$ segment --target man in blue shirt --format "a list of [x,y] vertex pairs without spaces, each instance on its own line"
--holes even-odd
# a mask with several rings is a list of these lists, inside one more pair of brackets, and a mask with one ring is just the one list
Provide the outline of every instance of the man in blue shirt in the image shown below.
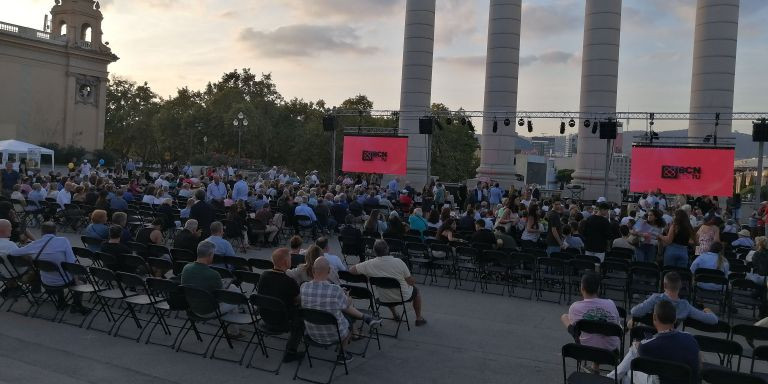
[[396,199],[398,194],[400,190],[399,185],[399,178],[396,177],[387,184],[388,192],[390,199]]
[[223,225],[220,221],[214,221],[210,226],[210,231],[211,235],[205,240],[214,244],[215,248],[214,254],[222,256],[236,256],[234,249],[229,241],[222,238],[224,232]]
[[679,292],[682,286],[681,276],[676,272],[669,272],[664,275],[663,287],[664,285],[664,292],[651,295],[644,301],[631,309],[631,316],[635,318],[640,318],[650,314],[658,303],[662,301],[668,301],[672,303],[676,309],[678,319],[683,320],[687,318],[691,318],[707,324],[718,324],[718,319],[717,315],[707,308],[700,310],[693,306],[686,300],[679,297]]
[[127,211],[128,207],[128,203],[123,197],[124,193],[121,189],[110,201],[110,209],[113,211]]
[[242,174],[235,175],[236,181],[232,189],[232,199],[235,201],[241,200],[243,201],[247,200],[248,196],[248,192],[249,188],[246,182],[243,178]]
[[491,208],[497,204],[500,204],[502,200],[503,192],[501,188],[499,187],[499,183],[495,183],[493,187],[490,189],[489,194],[489,203],[491,204]]
[[[41,238],[23,247],[10,251],[9,254],[15,256],[26,256],[34,260],[42,260],[49,261],[59,266],[61,273],[49,272],[40,272],[40,279],[45,286],[60,287],[75,285],[76,283],[73,277],[61,270],[60,263],[65,262],[76,263],[77,260],[72,250],[72,246],[67,238],[56,236],[56,224],[52,222],[45,222],[41,224]],[[83,315],[89,314],[90,310],[84,307],[81,301],[82,293],[71,291],[72,305],[70,309],[70,313],[79,313]],[[64,302],[64,292],[60,290],[55,293],[60,303]]]
[[221,182],[221,178],[217,175],[213,177],[213,182],[208,185],[207,190],[206,201],[210,203],[218,206],[223,207],[223,202],[227,195],[227,188],[225,184]]
[[297,216],[301,215],[306,216],[311,220],[302,220],[298,221],[299,225],[306,227],[312,226],[313,234],[314,238],[315,226],[317,219],[314,210],[308,206],[302,197],[296,197],[295,201],[297,205],[293,213]]
[[1,171],[1,175],[0,176],[2,184],[2,192],[6,197],[10,197],[13,189],[13,186],[19,183],[20,177],[19,173],[13,168],[13,163],[9,161],[5,163],[5,169]]

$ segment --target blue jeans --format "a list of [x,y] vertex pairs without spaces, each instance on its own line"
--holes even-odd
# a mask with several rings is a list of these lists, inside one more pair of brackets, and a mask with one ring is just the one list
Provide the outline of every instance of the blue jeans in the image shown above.
[[688,247],[683,245],[674,243],[669,245],[665,248],[664,255],[664,266],[688,267]]
[[546,251],[547,255],[550,256],[551,256],[552,253],[561,251],[561,247],[559,246],[547,246]]
[[651,262],[655,262],[657,251],[657,245],[649,244],[641,244],[636,247],[635,259],[636,261]]

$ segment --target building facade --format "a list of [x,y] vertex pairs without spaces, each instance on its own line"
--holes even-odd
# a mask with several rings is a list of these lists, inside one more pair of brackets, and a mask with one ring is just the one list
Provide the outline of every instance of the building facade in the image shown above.
[[51,24],[43,30],[36,30],[0,21],[0,85],[0,135],[4,138],[15,139],[36,144],[53,142],[62,145],[81,146],[88,150],[103,148],[106,104],[106,88],[108,80],[107,66],[118,59],[102,39],[102,16],[98,2],[91,0],[57,0],[51,11]]
[[630,183],[631,159],[630,155],[618,153],[613,153],[612,160],[611,169],[616,176],[616,183],[620,190],[629,190]]

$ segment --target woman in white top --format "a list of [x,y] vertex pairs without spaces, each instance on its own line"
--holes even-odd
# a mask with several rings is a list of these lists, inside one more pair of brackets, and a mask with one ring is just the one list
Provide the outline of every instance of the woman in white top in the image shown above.
[[526,241],[535,243],[539,240],[541,232],[541,225],[539,215],[538,205],[534,203],[529,205],[525,228],[521,236],[521,241],[526,243]]
[[633,234],[640,236],[640,244],[636,247],[635,258],[636,261],[655,262],[658,251],[658,240],[665,226],[661,213],[657,209],[648,210],[647,218],[638,220],[633,229]]

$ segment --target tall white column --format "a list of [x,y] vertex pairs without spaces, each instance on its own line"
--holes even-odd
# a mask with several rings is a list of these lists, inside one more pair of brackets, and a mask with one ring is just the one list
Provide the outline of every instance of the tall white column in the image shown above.
[[[516,109],[518,85],[520,37],[521,25],[521,0],[491,0],[490,4],[487,49],[484,104],[484,116],[480,141],[481,145],[481,162],[477,172],[477,177],[487,177],[497,180],[506,187],[514,183],[516,170],[514,164],[515,140],[517,136],[515,115]],[[506,117],[513,121],[511,125],[505,127],[503,122]],[[492,130],[494,120],[497,120],[497,133]]]
[[[739,8],[740,0],[698,0],[697,5],[690,103],[690,113],[715,113],[730,114],[733,110],[734,84],[736,61]],[[714,133],[714,120],[689,120],[689,137],[703,137]],[[722,118],[718,127],[718,135],[732,133],[731,120]]]
[[399,126],[401,134],[409,135],[407,170],[406,180],[410,181],[413,186],[419,188],[426,182],[427,174],[427,136],[419,134],[419,117],[423,116],[431,107],[431,88],[434,41],[435,11],[436,0],[407,0],[406,11],[402,73]]
[[[622,0],[586,0],[585,20],[582,57],[582,69],[580,103],[580,111],[584,113],[616,113],[621,14]],[[574,182],[586,188],[583,194],[584,199],[595,199],[603,195],[606,167],[611,161],[606,162],[606,141],[599,139],[599,134],[594,134],[580,122],[579,126],[576,162],[576,169],[573,174]],[[607,199],[611,201],[619,201],[620,195],[615,175],[609,175]]]

